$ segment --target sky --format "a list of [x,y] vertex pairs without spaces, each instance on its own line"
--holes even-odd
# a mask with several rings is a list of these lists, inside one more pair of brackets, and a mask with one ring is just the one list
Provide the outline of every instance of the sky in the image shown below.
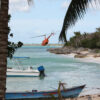
[[[56,34],[50,38],[49,42],[52,43],[59,43],[59,35],[62,28],[64,18],[68,7],[70,3],[70,0],[34,0],[33,5],[32,5],[29,7],[27,3],[27,0],[8,0],[10,1],[9,8],[9,14],[11,14],[11,19],[9,23],[10,29],[11,27],[11,32],[9,33],[13,33],[14,37],[13,38],[9,37],[9,40],[12,41],[16,42],[21,41],[26,44],[40,43],[43,41],[44,37],[32,38],[32,37],[41,35],[46,34],[47,34],[47,36],[52,32],[54,32]],[[74,32],[80,31],[81,33],[88,32],[93,32],[97,29],[96,28],[100,27],[100,6],[97,1],[97,7],[93,1],[91,6],[90,3],[87,11],[83,18],[83,19],[77,21],[75,25],[69,29],[68,28],[67,35],[67,39],[70,39],[74,34]]]

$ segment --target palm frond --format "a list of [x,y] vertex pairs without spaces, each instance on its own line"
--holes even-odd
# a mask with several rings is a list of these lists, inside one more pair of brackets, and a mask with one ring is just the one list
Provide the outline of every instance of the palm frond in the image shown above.
[[76,21],[80,18],[84,18],[83,17],[86,12],[87,7],[89,2],[93,1],[91,0],[72,0],[69,6],[64,19],[63,25],[59,38],[60,41],[62,41],[66,42],[67,41],[66,38],[66,32],[68,28],[74,25]]

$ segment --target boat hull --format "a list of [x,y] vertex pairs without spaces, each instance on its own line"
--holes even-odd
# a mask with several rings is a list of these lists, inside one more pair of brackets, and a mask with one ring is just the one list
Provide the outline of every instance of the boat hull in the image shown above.
[[18,70],[12,69],[8,69],[7,72],[7,77],[38,77],[39,76],[39,72],[36,70]]
[[[16,93],[12,92],[13,93],[9,92],[11,93],[6,93],[6,100],[21,100],[19,99],[24,100],[32,100],[30,99],[39,100],[37,99],[47,100],[52,98],[52,96],[56,98],[57,100],[58,96],[58,91],[56,90],[52,91],[45,92],[47,91],[37,92],[14,92]],[[85,86],[86,85],[82,85],[82,86],[75,87],[64,90],[61,91],[61,96],[64,98],[72,98],[77,97]]]

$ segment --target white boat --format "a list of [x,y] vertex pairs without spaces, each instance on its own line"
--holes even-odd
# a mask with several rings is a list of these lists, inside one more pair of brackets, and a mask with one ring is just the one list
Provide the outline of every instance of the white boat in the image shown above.
[[17,69],[7,69],[7,77],[38,77],[39,75],[39,71],[38,70],[34,70],[29,68],[25,70]]
[[28,68],[24,70],[24,67],[21,65],[20,64],[21,59],[29,59],[29,57],[13,57],[12,61],[13,65],[17,65],[17,69],[13,68],[7,68],[7,77],[38,77],[40,73],[39,72],[39,71],[32,68],[33,67],[28,67]]

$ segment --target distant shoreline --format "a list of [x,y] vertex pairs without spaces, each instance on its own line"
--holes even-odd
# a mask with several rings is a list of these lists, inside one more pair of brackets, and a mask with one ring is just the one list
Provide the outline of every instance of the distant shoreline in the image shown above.
[[[22,46],[41,46],[41,44],[25,44]],[[49,44],[46,46],[63,46],[63,44]]]

